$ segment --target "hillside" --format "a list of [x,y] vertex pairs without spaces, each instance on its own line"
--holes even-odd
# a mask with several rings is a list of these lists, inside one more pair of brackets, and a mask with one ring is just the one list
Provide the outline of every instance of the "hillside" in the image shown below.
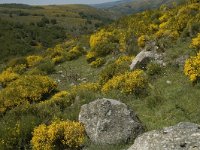
[[85,34],[91,33],[100,26],[110,23],[112,19],[109,15],[109,13],[84,5],[73,5],[51,6],[32,6],[20,4],[0,4],[0,41],[1,45],[0,50],[1,51],[0,58],[6,60],[6,57],[17,56],[24,55],[27,53],[34,53],[45,49],[65,40],[75,36],[78,36],[84,33]]
[[126,15],[134,13],[141,12],[146,10],[150,10],[153,9],[158,8],[162,5],[172,6],[174,4],[172,3],[180,4],[186,1],[184,0],[124,0],[120,1],[119,1],[108,3],[99,4],[95,5],[95,7],[107,10],[108,11],[120,15]]
[[[134,139],[127,139],[123,142],[103,145],[101,143],[95,144],[88,134],[83,124],[79,122],[81,106],[104,98],[117,100],[129,106],[122,109],[125,114],[134,115],[126,110],[128,108],[134,111],[136,119],[141,121],[142,127],[145,131],[157,130],[165,127],[174,125],[180,122],[189,122],[200,124],[199,109],[200,103],[199,99],[200,95],[200,4],[198,0],[189,0],[181,5],[177,5],[170,6],[164,5],[158,9],[149,10],[127,16],[108,24],[103,21],[106,25],[83,32],[79,32],[74,36],[74,32],[44,49],[36,53],[20,55],[14,59],[7,57],[7,60],[0,68],[0,149],[5,150],[9,149],[36,150],[60,150],[64,149],[75,150],[122,150],[127,149],[134,143]],[[91,124],[98,126],[98,130],[105,133],[106,127],[110,125],[109,120],[98,120],[97,114],[102,117],[109,116],[115,113],[107,111],[107,107],[108,103],[92,108],[93,113],[91,116],[96,122]],[[50,11],[45,15],[46,19],[55,13],[50,14],[51,11],[58,11],[60,16],[59,9],[69,7],[73,10],[78,5],[72,5],[68,6],[45,6],[41,8],[35,7],[26,11],[39,10],[36,12],[43,12]],[[1,26],[8,29],[1,30],[8,36],[15,23],[11,23],[11,18],[3,18]],[[35,18],[28,16],[21,27],[14,28],[14,35],[23,29],[30,27],[28,18]],[[61,25],[61,17],[58,17],[58,23],[62,30],[59,34],[58,29],[55,30],[59,36],[68,31],[65,27]],[[55,31],[50,30],[40,39],[45,41]],[[13,35],[11,40],[5,45],[5,48],[12,46],[12,40],[21,40]],[[41,27],[41,33],[44,29],[48,31],[52,23],[45,23],[45,27]],[[100,107],[105,113],[99,114],[95,111]],[[185,148],[186,143],[178,143],[178,147]],[[31,36],[20,32],[25,37],[29,39]],[[168,135],[168,132],[161,131],[161,135]],[[89,113],[89,105],[85,106],[87,113]],[[7,41],[0,37],[0,43]],[[199,126],[192,131],[199,131]],[[28,7],[21,4],[20,7]],[[15,17],[21,18],[13,14],[11,15]],[[8,26],[7,20],[11,24]],[[34,28],[39,28],[35,24]],[[16,7],[11,5],[8,7]],[[96,136],[96,129],[94,132]]]
[[122,0],[124,1],[119,1],[109,2],[97,4],[91,5],[92,6],[98,8],[109,8],[123,4],[132,2],[134,0]]

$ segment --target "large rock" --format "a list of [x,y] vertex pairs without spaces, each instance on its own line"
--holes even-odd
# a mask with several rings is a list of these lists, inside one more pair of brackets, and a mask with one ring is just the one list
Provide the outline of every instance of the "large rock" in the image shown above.
[[151,131],[143,134],[136,139],[134,145],[130,148],[127,150],[200,150],[200,126],[196,124],[186,122],[184,123],[180,123],[177,125],[165,128],[161,130],[157,131]]
[[163,66],[165,66],[165,64],[163,60],[163,54],[160,53],[160,54],[155,51],[148,51],[144,50],[140,52],[133,60],[131,65],[130,66],[130,70],[133,70],[138,68],[142,68],[146,67],[146,66],[149,62],[153,60],[154,61]]
[[115,100],[107,99],[100,99],[95,101],[88,104],[84,105],[81,107],[81,111],[79,115],[79,121],[83,123],[85,125],[86,131],[87,134],[92,141],[98,144],[116,144],[122,142],[126,142],[132,139],[134,139],[140,134],[144,131],[143,127],[140,121],[135,113],[129,109],[127,107],[125,104]]
[[166,65],[163,60],[164,56],[164,53],[162,52],[158,52],[160,48],[155,44],[158,44],[154,41],[148,41],[145,45],[145,46],[141,51],[133,60],[131,65],[130,66],[130,70],[133,70],[138,68],[142,68],[146,67],[146,66],[150,61],[154,61],[162,66],[165,66]]

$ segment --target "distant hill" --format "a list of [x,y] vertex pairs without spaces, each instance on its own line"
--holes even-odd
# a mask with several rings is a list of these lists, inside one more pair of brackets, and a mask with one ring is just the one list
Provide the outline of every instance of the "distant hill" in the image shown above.
[[167,5],[171,5],[175,2],[177,4],[179,4],[185,2],[185,0],[123,0],[119,1],[113,2],[99,4],[95,5],[93,5],[94,7],[104,9],[110,12],[114,13],[119,16],[135,13],[140,12],[146,10],[148,10],[158,8],[162,5],[164,4]]
[[121,0],[119,1],[109,2],[97,4],[91,5],[92,6],[98,8],[109,8],[123,4],[128,3],[134,1],[132,0]]
[[74,36],[78,36],[84,34],[88,34],[94,31],[98,28],[113,21],[110,14],[109,16],[109,12],[89,6],[85,5],[63,5],[55,6],[57,5],[41,6],[33,6],[21,4],[0,4],[0,41],[1,45],[0,50],[0,60],[6,59],[7,56],[21,56],[30,53],[34,52],[38,49],[40,51],[52,46],[57,43],[61,42]]

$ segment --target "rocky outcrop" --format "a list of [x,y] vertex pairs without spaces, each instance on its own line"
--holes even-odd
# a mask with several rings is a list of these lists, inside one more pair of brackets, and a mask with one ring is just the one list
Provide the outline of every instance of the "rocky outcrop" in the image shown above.
[[200,150],[200,126],[196,124],[186,122],[184,123],[180,123],[174,126],[164,128],[164,129],[157,131],[151,131],[143,134],[136,139],[134,145],[130,148],[127,150]]
[[164,54],[165,53],[159,53],[157,52],[159,48],[157,47],[155,42],[149,42],[133,60],[131,65],[130,66],[130,70],[134,70],[138,68],[142,68],[146,67],[146,66],[150,61],[154,61],[162,66],[165,66],[165,64],[163,60]]
[[83,123],[85,126],[86,132],[90,139],[97,144],[115,144],[128,141],[135,138],[144,131],[143,127],[140,121],[135,113],[129,109],[128,108],[125,104],[115,100],[109,99],[100,99],[95,101],[88,104],[84,105],[81,107],[81,111],[79,115],[79,121]]

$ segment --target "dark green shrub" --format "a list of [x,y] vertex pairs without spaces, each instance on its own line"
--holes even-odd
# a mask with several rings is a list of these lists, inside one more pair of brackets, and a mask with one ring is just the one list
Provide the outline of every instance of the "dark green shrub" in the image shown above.
[[90,65],[92,68],[96,68],[100,67],[105,64],[105,59],[101,58],[97,58],[96,60],[90,63]]
[[80,46],[76,46],[74,47],[70,50],[69,51],[68,53],[67,51],[66,58],[67,60],[71,60],[76,59],[84,53],[82,48]]
[[23,65],[21,64],[27,65],[27,61],[25,57],[16,57],[18,58],[10,59],[10,61],[9,61],[7,66],[9,67],[13,67],[17,65]]
[[45,74],[50,74],[54,72],[55,70],[55,66],[53,62],[49,59],[46,59],[42,61],[37,67],[40,71],[47,73]]
[[118,75],[127,71],[128,69],[129,71],[129,64],[127,62],[123,63],[117,65],[115,62],[111,62],[110,64],[106,65],[104,69],[100,72],[99,79],[100,84],[104,84],[105,83],[109,80],[115,75]]
[[53,25],[57,24],[57,20],[55,19],[51,19],[50,23],[51,21],[51,25],[52,23]]
[[147,74],[151,76],[155,75],[159,75],[161,73],[162,69],[161,65],[155,62],[152,62],[148,64],[146,68],[147,70],[146,69]]
[[49,24],[49,19],[45,17],[42,17],[41,22],[46,23],[44,24]]

